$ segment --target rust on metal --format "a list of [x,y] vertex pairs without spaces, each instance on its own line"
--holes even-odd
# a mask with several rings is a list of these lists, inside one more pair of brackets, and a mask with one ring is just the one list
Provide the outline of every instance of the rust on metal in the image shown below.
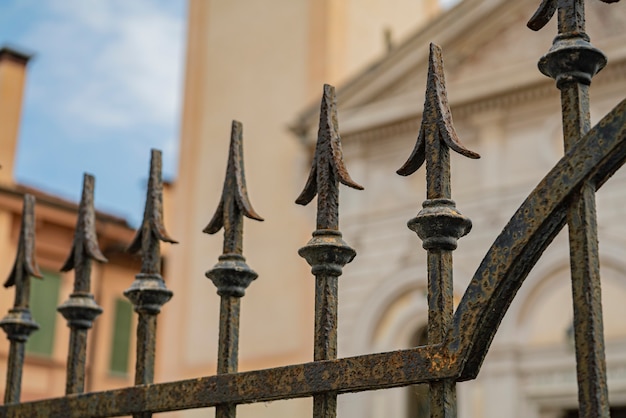
[[501,321],[522,283],[543,252],[565,224],[568,207],[575,195],[588,183],[593,185],[596,190],[626,162],[626,99],[610,112],[562,158],[537,186],[518,209],[490,248],[470,282],[457,308],[444,343],[448,355],[458,357],[464,363],[460,380],[468,380],[476,377]]
[[[149,177],[145,207],[143,219],[134,239],[128,249],[129,253],[140,253],[142,260],[141,272],[136,277],[130,288],[124,291],[124,295],[132,302],[138,315],[137,331],[135,381],[136,385],[153,383],[154,379],[157,316],[160,312],[161,307],[174,295],[166,286],[161,274],[161,259],[160,242],[177,243],[167,232],[163,223],[163,193],[162,170],[162,156],[161,151],[153,149],[151,155]],[[139,414],[135,417],[148,418],[151,414]]]
[[[574,333],[576,350],[578,390],[580,417],[606,417],[610,415],[608,398],[601,293],[601,288],[594,184],[586,183],[575,197],[567,213],[574,316]],[[529,28],[536,30],[541,29],[558,9],[558,33],[549,52],[539,60],[539,70],[555,80],[561,95],[564,146],[567,153],[590,129],[589,88],[593,76],[606,65],[607,59],[603,53],[591,45],[589,36],[586,34],[584,0],[544,0],[539,9],[529,22]]]
[[348,173],[343,160],[343,155],[338,127],[337,107],[334,87],[326,84],[323,91],[320,113],[320,121],[316,148],[310,173],[305,186],[295,203],[306,206],[317,194],[317,229],[338,229],[338,182],[358,190],[363,190],[362,186],[353,181]]
[[[353,181],[345,168],[338,126],[337,107],[334,86],[324,85],[317,142],[311,170],[305,188],[296,201],[297,204],[306,205],[317,195],[317,228],[308,244],[299,250],[299,255],[306,259],[316,280],[315,285],[314,361],[337,359],[337,320],[338,298],[338,278],[342,273],[343,266],[354,259],[356,252],[345,243],[339,230],[339,182],[358,190],[363,190],[362,186]],[[337,392],[328,392],[314,397],[313,414],[314,418],[332,418],[336,416],[337,402]]]
[[5,405],[20,402],[23,362],[24,364],[25,345],[31,333],[40,328],[33,319],[29,308],[30,288],[30,277],[43,278],[34,257],[35,247],[35,197],[25,193],[23,201],[23,209],[17,253],[12,270],[4,286],[7,288],[15,285],[15,298],[13,307],[5,317],[0,320],[0,326],[6,334],[10,342],[4,402]]
[[108,262],[98,247],[95,223],[94,194],[95,179],[92,175],[84,173],[83,188],[72,247],[68,258],[61,269],[62,273],[75,269],[74,287],[69,299],[57,308],[67,321],[70,328],[69,350],[67,359],[66,394],[84,392],[87,337],[88,329],[92,328],[93,320],[102,313],[102,308],[95,302],[93,294],[90,293],[92,260],[102,263]]
[[269,369],[211,376],[180,381],[137,386],[128,388],[29,402],[20,405],[2,407],[0,416],[22,418],[35,416],[58,417],[97,417],[129,415],[144,411],[161,412],[210,407],[223,403],[242,404],[308,397],[329,392],[338,393],[348,393],[405,386],[437,379],[454,377],[457,373],[459,362],[452,359],[444,359],[438,352],[440,347],[424,346],[411,349],[324,361],[318,361]]
[[[472,226],[471,221],[458,211],[451,197],[449,148],[469,158],[479,158],[478,154],[467,149],[460,141],[454,128],[447,98],[442,52],[440,46],[430,43],[430,49],[426,95],[421,125],[416,145],[409,159],[396,173],[406,176],[413,173],[426,161],[427,200],[423,202],[423,208],[416,217],[408,221],[408,227],[420,237],[427,252],[428,286],[428,343],[433,345],[442,343],[453,314],[453,297],[452,252],[457,246],[457,240],[468,233]],[[454,379],[443,379],[430,384],[430,416],[434,418],[456,418],[456,384]]]
[[[461,237],[470,232],[471,222],[457,210],[450,189],[450,149],[470,158],[480,157],[462,144],[455,132],[447,98],[441,49],[431,43],[424,113],[415,147],[398,174],[407,176],[426,164],[427,195],[421,211],[407,225],[421,238],[428,255],[428,345],[409,349],[337,359],[338,278],[357,253],[344,242],[339,227],[339,182],[356,189],[363,189],[350,178],[343,161],[334,87],[324,85],[316,150],[307,183],[296,202],[305,206],[317,195],[316,229],[310,241],[298,252],[308,262],[316,281],[315,300],[314,361],[258,371],[237,372],[240,304],[247,287],[257,276],[243,258],[243,216],[262,221],[249,202],[245,180],[241,123],[233,121],[226,176],[219,206],[204,232],[213,234],[224,228],[223,254],[207,273],[221,297],[218,375],[153,385],[157,313],[172,296],[160,275],[160,242],[174,242],[164,229],[160,151],[153,150],[144,219],[129,249],[142,255],[142,270],[126,293],[139,315],[135,387],[83,394],[78,367],[75,382],[70,385],[71,367],[85,363],[79,354],[68,354],[68,396],[19,404],[25,340],[37,328],[28,309],[29,277],[40,275],[34,260],[34,197],[26,195],[17,259],[6,286],[16,285],[15,306],[0,323],[11,341],[4,406],[0,406],[0,417],[97,417],[130,415],[149,418],[154,413],[215,406],[218,418],[235,418],[236,405],[313,396],[313,417],[335,418],[338,394],[429,383],[431,391],[431,417],[456,417],[455,382],[476,378],[499,325],[530,270],[561,229],[569,224],[575,335],[580,417],[609,417],[601,306],[595,204],[595,193],[626,161],[626,99],[591,128],[588,91],[592,77],[606,65],[605,55],[591,45],[586,32],[583,0],[543,0],[528,26],[538,31],[557,13],[559,32],[550,50],[539,60],[539,71],[554,79],[561,94],[565,154],[520,206],[490,248],[472,278],[455,312],[452,297],[452,253]],[[75,291],[60,309],[73,329],[91,327],[97,305],[88,313],[69,310],[76,294],[89,299],[89,273],[92,259],[104,261],[96,240],[93,213],[93,178],[86,175],[74,243],[64,270],[76,268]],[[84,347],[82,340],[69,346]]]
[[[245,290],[258,275],[247,265],[243,256],[243,217],[263,221],[253,208],[248,198],[245,176],[243,153],[243,128],[240,122],[232,121],[228,161],[222,195],[217,209],[212,219],[203,232],[214,234],[224,227],[224,236],[223,253],[214,267],[206,272],[206,276],[213,281],[221,298],[217,374],[235,373],[238,369],[238,349],[241,297],[245,295]],[[236,414],[236,404],[217,405],[216,418],[234,418]]]
[[[581,22],[580,17],[584,18],[583,2],[576,0],[542,0],[541,4],[529,21],[527,25],[530,29],[537,31],[543,28],[551,19],[557,10],[560,3],[563,3],[561,10],[569,16],[564,22],[559,22],[559,26],[566,25],[573,23],[574,25],[568,27],[571,28],[583,29],[580,31],[584,33],[584,22],[582,27],[578,26]],[[621,0],[599,0],[605,3],[616,3]],[[571,19],[575,14],[576,18]]]

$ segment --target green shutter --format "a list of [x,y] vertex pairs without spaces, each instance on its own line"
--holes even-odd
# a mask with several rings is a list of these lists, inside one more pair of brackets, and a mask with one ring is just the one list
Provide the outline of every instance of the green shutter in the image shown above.
[[109,371],[114,374],[126,374],[128,371],[129,355],[131,331],[132,313],[132,307],[131,303],[123,299],[117,298],[115,304],[114,325],[110,360],[109,367]]
[[56,309],[58,304],[61,280],[59,275],[54,273],[43,271],[43,280],[35,278],[31,278],[30,309],[33,317],[40,327],[40,329],[32,333],[26,345],[26,350],[29,354],[33,354],[50,357],[53,353],[56,321],[57,313]]

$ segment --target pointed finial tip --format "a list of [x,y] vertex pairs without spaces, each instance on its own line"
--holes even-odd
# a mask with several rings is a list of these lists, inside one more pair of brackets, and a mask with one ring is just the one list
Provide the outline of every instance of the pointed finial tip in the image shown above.
[[75,229],[75,234],[70,254],[59,271],[66,272],[75,268],[75,251],[81,251],[90,259],[103,263],[109,262],[102,253],[98,245],[95,227],[94,190],[95,186],[95,177],[88,173],[83,173],[83,184],[81,200],[79,205],[77,221]]
[[[324,172],[330,169],[333,174],[337,176],[338,181],[343,184],[354,189],[363,190],[362,186],[352,180],[344,164],[340,136],[338,131],[337,110],[335,99],[335,87],[328,84],[324,84],[324,91],[321,103],[320,112],[320,122],[317,141],[310,173],[304,188],[295,203],[301,205],[307,205],[318,194],[318,187],[325,187],[325,185],[317,185],[317,174],[318,170]],[[322,177],[329,177],[323,174]]]
[[141,226],[138,229],[134,239],[128,247],[126,251],[130,253],[138,253],[142,248],[143,243],[142,239],[144,232],[151,233],[154,238],[159,241],[175,244],[178,242],[171,238],[165,228],[163,221],[163,191],[162,176],[161,172],[162,168],[162,154],[161,150],[152,148],[151,153],[150,168],[144,214]]
[[23,200],[22,219],[17,253],[13,268],[8,278],[4,284],[4,287],[9,287],[15,285],[15,279],[19,276],[18,272],[21,268],[28,276],[33,276],[42,280],[43,277],[35,260],[35,226],[34,222],[35,196],[28,194],[24,194]]
[[404,164],[396,173],[402,176],[409,176],[419,169],[425,161],[427,155],[430,151],[426,149],[426,130],[434,130],[438,132],[438,136],[444,145],[456,152],[471,159],[481,158],[479,154],[468,149],[462,144],[454,128],[446,90],[442,48],[434,43],[430,43],[429,64],[424,107],[420,129],[416,143],[410,156]]
[[226,224],[231,225],[230,221],[225,222],[224,217],[232,218],[238,214],[225,211],[225,205],[227,205],[227,200],[232,199],[235,201],[235,205],[241,212],[247,218],[259,221],[265,221],[254,209],[249,199],[246,186],[243,153],[243,125],[240,121],[232,120],[228,159],[225,178],[221,198],[215,213],[209,223],[202,231],[208,234],[216,234]]

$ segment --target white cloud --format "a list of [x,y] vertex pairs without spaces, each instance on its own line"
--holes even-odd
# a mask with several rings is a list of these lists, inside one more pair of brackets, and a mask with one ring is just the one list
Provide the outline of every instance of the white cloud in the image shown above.
[[51,9],[26,37],[27,46],[36,51],[47,73],[41,82],[34,86],[38,100],[45,100],[57,117],[70,132],[83,134],[93,129],[105,128],[126,128],[147,124],[156,127],[176,125],[180,100],[181,72],[183,61],[183,16],[168,13],[166,3],[146,0],[114,0],[106,1],[84,0],[56,0],[45,4]]
[[447,9],[452,7],[461,1],[459,0],[439,0],[439,2],[444,9]]

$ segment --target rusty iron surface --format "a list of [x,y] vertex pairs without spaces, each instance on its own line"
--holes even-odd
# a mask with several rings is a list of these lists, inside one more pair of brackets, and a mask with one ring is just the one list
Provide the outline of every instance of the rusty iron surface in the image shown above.
[[450,353],[465,359],[460,380],[472,379],[476,377],[500,322],[527,275],[542,253],[565,224],[568,205],[586,183],[590,183],[597,189],[626,161],[626,99],[610,112],[566,154],[544,178],[522,204],[489,249],[469,284],[457,308],[444,343]]
[[92,327],[93,322],[102,312],[102,308],[95,302],[94,297],[90,292],[91,281],[92,259],[102,263],[108,262],[100,250],[97,240],[95,225],[94,192],[95,179],[92,175],[84,174],[83,187],[73,242],[69,257],[61,269],[62,273],[75,269],[75,275],[73,292],[67,301],[60,305],[57,309],[67,321],[70,328],[70,335],[68,355],[67,359],[66,394],[77,393],[83,393],[85,384],[85,371],[88,329]]
[[[602,310],[600,270],[595,202],[595,184],[585,183],[572,202],[567,214],[574,317],[574,329],[580,417],[610,417],[609,407]],[[590,130],[589,86],[594,75],[606,66],[607,60],[603,53],[591,45],[589,36],[585,32],[585,13],[583,0],[561,0],[548,2],[544,1],[528,26],[535,30],[542,28],[557,10],[558,12],[558,33],[549,52],[539,60],[539,70],[556,81],[557,88],[561,91],[561,100],[564,147],[566,153]]]
[[302,205],[308,205],[317,194],[317,230],[338,229],[338,182],[358,190],[363,190],[362,186],[352,180],[344,164],[341,140],[339,135],[337,109],[335,90],[333,86],[326,84],[323,90],[320,112],[320,120],[316,148],[310,173],[305,186],[299,197],[297,198],[296,203]]
[[[452,252],[457,246],[457,240],[468,233],[472,226],[471,221],[460,213],[451,199],[450,164],[449,148],[469,158],[479,158],[478,154],[467,149],[461,142],[454,128],[447,98],[442,52],[439,46],[431,43],[430,48],[426,95],[421,125],[416,145],[409,159],[396,173],[404,176],[411,175],[426,161],[427,200],[423,202],[423,208],[416,217],[408,221],[408,227],[417,233],[427,251],[428,289],[428,343],[433,345],[442,343],[447,329],[452,319],[454,309],[453,298],[453,265]],[[457,409],[455,379],[435,381],[430,384],[430,417],[435,418],[455,418]]]
[[[339,182],[358,190],[363,190],[362,186],[353,181],[348,173],[344,163],[339,133],[335,87],[324,84],[320,110],[320,118],[317,142],[310,173],[304,190],[295,202],[306,206],[317,194],[317,228],[308,244],[299,250],[299,255],[307,260],[315,279],[314,361],[337,359],[338,278],[342,273],[342,268],[354,259],[356,252],[345,243],[339,230]],[[314,396],[313,403],[313,418],[336,418],[337,402],[337,392],[330,392],[325,394]]]
[[[142,260],[141,272],[137,274],[135,280],[128,289],[124,291],[124,295],[133,303],[135,311],[138,315],[137,330],[135,380],[136,385],[153,383],[154,379],[157,317],[162,306],[174,295],[166,286],[161,274],[161,257],[160,242],[177,243],[167,232],[163,223],[163,193],[162,170],[162,156],[161,151],[153,149],[151,155],[148,186],[143,219],[134,239],[128,249],[129,253],[140,253]],[[152,414],[134,414],[135,418],[148,418]]]
[[21,225],[17,252],[13,268],[4,286],[8,288],[15,285],[15,298],[13,307],[5,317],[0,320],[0,326],[6,334],[10,342],[4,402],[6,404],[16,403],[20,401],[23,363],[24,363],[25,345],[31,333],[40,328],[33,319],[29,309],[30,287],[30,277],[43,278],[34,257],[35,243],[35,196],[24,194]]
[[[246,264],[243,255],[243,216],[262,222],[264,219],[253,209],[248,196],[245,175],[243,152],[243,126],[239,121],[232,121],[228,161],[222,195],[216,212],[203,232],[213,235],[224,227],[223,252],[214,268],[206,272],[206,276],[213,281],[221,298],[220,303],[220,313],[217,374],[236,373],[238,368],[239,331],[241,299],[250,283],[257,278],[257,274]],[[236,404],[223,404],[216,407],[216,418],[234,418],[236,414]]]
[[144,411],[159,412],[215,406],[221,403],[241,404],[307,397],[328,392],[344,393],[396,387],[432,380],[433,375],[442,378],[454,377],[458,372],[456,361],[442,357],[438,347],[426,346],[412,349],[324,361],[319,361],[270,369],[212,376],[173,382],[137,386],[129,388],[82,394],[0,407],[0,417],[31,417],[35,416],[58,417],[86,417],[121,416]]
[[[476,378],[501,321],[528,273],[559,231],[568,223],[570,232],[570,251],[580,417],[609,417],[600,292],[595,193],[626,161],[626,100],[622,101],[595,126],[590,125],[588,92],[592,77],[606,65],[606,57],[592,45],[585,31],[584,0],[543,0],[528,26],[535,31],[543,28],[556,12],[559,32],[550,50],[539,61],[539,71],[554,79],[561,94],[565,153],[521,205],[485,255],[453,313],[452,254],[458,239],[470,232],[471,224],[451,200],[449,148],[471,159],[480,157],[462,144],[455,131],[447,98],[441,48],[431,43],[424,113],[415,148],[398,174],[408,176],[426,164],[427,196],[418,215],[407,223],[422,241],[427,254],[429,318],[428,345],[405,350],[337,359],[338,280],[343,268],[357,253],[344,242],[339,227],[339,183],[362,190],[349,176],[343,161],[334,87],[325,84],[321,104],[318,138],[310,175],[296,203],[306,205],[317,195],[316,231],[299,253],[309,263],[315,282],[314,362],[255,371],[237,373],[240,305],[247,287],[257,276],[243,258],[243,217],[262,220],[250,204],[244,177],[242,124],[233,120],[226,176],[219,206],[204,232],[213,234],[224,228],[223,254],[207,273],[221,297],[218,375],[153,385],[157,313],[172,296],[161,276],[160,242],[176,242],[164,231],[160,151],[153,150],[144,219],[129,250],[142,254],[142,269],[126,294],[138,311],[136,376],[134,387],[81,395],[80,368],[72,372],[70,366],[84,364],[83,348],[92,318],[76,316],[68,319],[71,329],[67,392],[78,392],[64,397],[18,404],[24,348],[28,335],[37,328],[28,311],[29,277],[39,274],[34,259],[34,198],[26,195],[16,264],[5,286],[16,285],[15,306],[0,323],[11,341],[4,407],[0,407],[0,417],[49,417],[121,416],[150,417],[152,413],[215,406],[217,418],[235,418],[236,405],[313,396],[313,417],[335,418],[338,394],[429,383],[431,417],[452,418],[456,416],[456,382]],[[73,249],[64,268],[76,268],[75,294],[89,295],[90,259],[102,260],[93,229],[93,179],[86,176]],[[78,376],[75,383],[69,384],[73,372]]]

